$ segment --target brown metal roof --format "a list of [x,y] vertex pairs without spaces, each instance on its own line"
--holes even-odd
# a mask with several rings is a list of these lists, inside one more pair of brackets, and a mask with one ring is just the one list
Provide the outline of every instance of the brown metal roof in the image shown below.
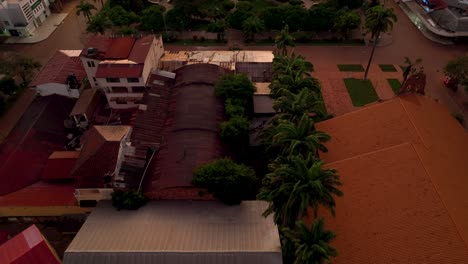
[[261,214],[268,205],[262,201],[245,201],[237,206],[227,206],[217,202],[158,201],[152,202],[135,211],[116,211],[108,201],[101,201],[88,218],[64,254],[64,264],[87,263],[123,263],[214,263],[218,264],[229,263],[258,264],[281,264],[282,260],[278,231],[271,216],[265,218]]
[[468,136],[464,130],[443,106],[429,98],[418,95],[409,95],[375,105],[316,124],[317,128],[330,134],[332,139],[327,144],[329,153],[321,153],[321,158],[327,162],[327,166],[337,169],[343,181],[344,198],[337,199],[336,218],[330,218],[328,222],[331,227],[338,235],[334,243],[340,253],[335,263],[468,263],[468,203],[466,197],[468,190],[468,167],[466,163],[468,155]]
[[214,84],[226,71],[216,65],[208,64],[197,64],[185,66],[177,70],[175,84],[172,92],[168,115],[163,133],[164,141],[152,165],[151,185],[147,186],[147,191],[155,191],[166,188],[191,186],[193,170],[200,165],[222,156],[222,150],[219,135],[219,124],[222,120],[223,114],[223,105],[221,100],[214,95]]

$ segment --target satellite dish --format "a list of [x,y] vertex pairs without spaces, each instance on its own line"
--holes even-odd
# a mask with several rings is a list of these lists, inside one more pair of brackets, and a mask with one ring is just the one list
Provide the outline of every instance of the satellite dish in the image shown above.
[[66,119],[64,120],[64,124],[65,128],[71,129],[72,128],[73,128],[75,123],[74,122],[71,118]]

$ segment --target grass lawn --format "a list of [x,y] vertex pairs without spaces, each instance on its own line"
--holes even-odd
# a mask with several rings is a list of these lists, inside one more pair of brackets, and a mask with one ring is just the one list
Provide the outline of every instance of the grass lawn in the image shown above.
[[397,72],[396,67],[395,69],[394,65],[390,64],[379,64],[380,69],[384,72]]
[[401,84],[399,80],[397,79],[387,79],[388,82],[395,94],[398,94],[399,90],[400,90]]
[[184,40],[177,40],[173,42],[167,43],[164,44],[167,45],[179,45],[198,46],[223,46],[227,44],[224,42],[218,42],[217,40],[213,39],[207,39],[203,41],[201,40],[186,39]]
[[338,67],[340,71],[345,72],[364,72],[364,69],[362,65],[360,64],[338,64]]
[[345,78],[344,82],[351,99],[354,106],[363,106],[372,102],[374,102],[379,99],[373,86],[371,82],[368,80],[349,78]]

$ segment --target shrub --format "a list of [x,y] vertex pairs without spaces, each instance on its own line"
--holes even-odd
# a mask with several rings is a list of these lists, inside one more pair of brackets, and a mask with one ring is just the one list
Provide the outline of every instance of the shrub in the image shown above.
[[133,191],[127,191],[117,190],[112,193],[112,205],[119,210],[123,209],[130,210],[137,210],[147,202],[147,198],[141,192]]
[[228,11],[232,10],[235,6],[234,2],[233,2],[229,0],[226,0],[222,2],[222,5],[224,10]]
[[226,101],[227,99],[240,100],[237,102],[242,102],[242,106],[246,106],[250,102],[255,91],[255,87],[245,74],[236,74],[232,75],[226,75],[221,78],[216,85],[215,91],[217,96],[223,97]]
[[239,100],[231,99],[227,99],[225,102],[225,112],[228,117],[231,118],[235,116],[241,116],[245,114],[245,108],[243,107],[243,103],[238,101]]
[[232,205],[241,203],[240,202],[244,199],[253,191],[256,180],[255,172],[251,168],[241,164],[238,164],[229,159],[218,159],[202,166],[195,170],[192,182],[196,186],[208,189],[214,196],[226,204]]
[[11,95],[18,91],[19,87],[14,79],[10,77],[5,77],[1,79],[0,80],[0,91],[7,95]]
[[220,128],[220,136],[223,141],[233,146],[242,146],[248,143],[249,139],[249,130],[250,124],[246,117],[238,116],[234,116],[229,120],[221,123]]

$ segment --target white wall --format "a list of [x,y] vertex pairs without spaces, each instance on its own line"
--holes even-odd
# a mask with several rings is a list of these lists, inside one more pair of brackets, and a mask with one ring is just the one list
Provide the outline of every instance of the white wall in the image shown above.
[[[87,75],[90,85],[94,88],[100,87],[97,85],[96,85],[93,78],[96,76],[97,67],[99,62],[99,60],[92,59],[85,57],[81,56],[80,58],[83,66]],[[95,67],[88,67],[88,62],[93,60]]]
[[143,76],[144,83],[146,84],[148,77],[152,70],[153,69],[158,67],[159,61],[162,56],[164,52],[163,44],[162,39],[161,37],[155,37],[152,42],[152,46],[145,60],[142,76]]
[[46,96],[50,95],[55,94],[66,96],[74,98],[78,98],[79,96],[79,89],[68,89],[67,85],[63,84],[55,83],[46,83],[48,84],[44,84],[36,86],[36,89],[38,93],[42,96]]

